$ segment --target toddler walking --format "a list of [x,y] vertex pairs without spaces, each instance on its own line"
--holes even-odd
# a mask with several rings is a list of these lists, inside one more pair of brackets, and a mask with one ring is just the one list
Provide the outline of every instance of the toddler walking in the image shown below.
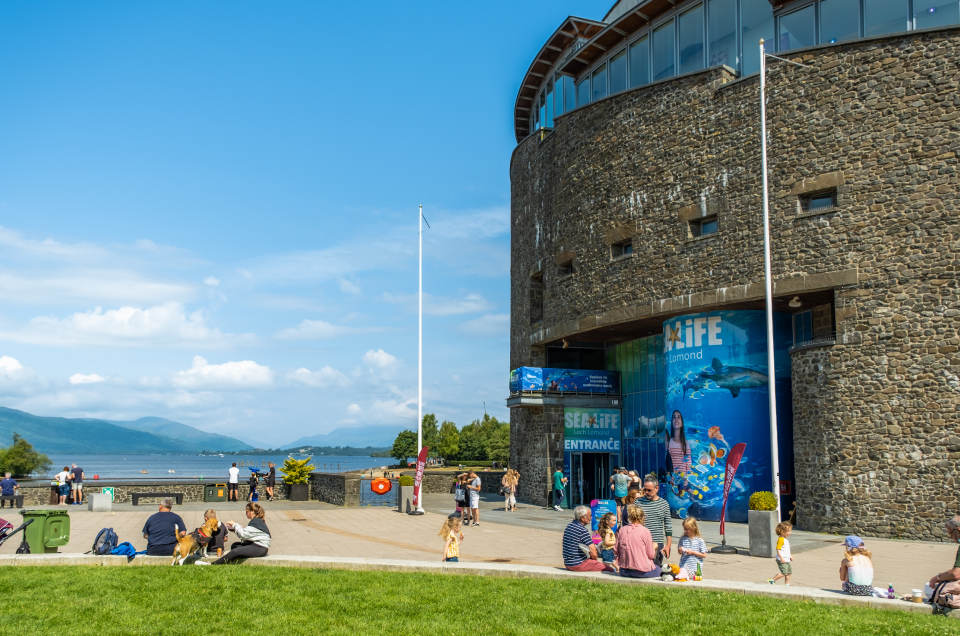
[[781,577],[785,579],[785,585],[789,586],[792,573],[792,557],[788,538],[792,531],[792,524],[788,522],[781,522],[776,527],[776,532],[779,537],[777,543],[777,564],[780,571],[775,577],[768,579],[768,583],[773,584]]
[[686,517],[682,523],[684,535],[680,540],[678,546],[678,552],[681,556],[679,564],[680,568],[686,571],[688,580],[694,580],[699,568],[702,577],[703,560],[706,556],[707,547],[699,531],[697,520],[692,517]]
[[616,536],[613,529],[616,525],[616,515],[613,513],[607,513],[603,515],[598,523],[598,529],[597,533],[601,540],[600,546],[600,557],[604,564],[610,567],[615,571],[619,571],[615,563],[614,547],[616,546]]
[[447,562],[459,562],[459,546],[464,537],[461,531],[462,521],[460,517],[450,517],[445,521],[440,530],[439,536],[445,540],[442,561]]

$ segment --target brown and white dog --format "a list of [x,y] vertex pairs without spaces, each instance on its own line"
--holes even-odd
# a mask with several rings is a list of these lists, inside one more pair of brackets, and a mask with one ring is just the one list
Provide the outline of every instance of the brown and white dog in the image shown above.
[[175,533],[177,537],[177,545],[174,549],[173,558],[171,565],[176,565],[179,558],[179,564],[182,566],[186,558],[207,544],[212,536],[219,528],[219,523],[216,518],[212,518],[205,521],[203,525],[192,532],[182,537],[179,536],[180,531],[175,523]]

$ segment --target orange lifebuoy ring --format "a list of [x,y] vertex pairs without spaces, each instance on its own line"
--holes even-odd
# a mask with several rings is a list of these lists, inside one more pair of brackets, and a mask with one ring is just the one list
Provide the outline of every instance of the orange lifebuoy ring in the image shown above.
[[389,479],[383,478],[377,478],[371,482],[370,487],[372,492],[379,494],[384,494],[390,492],[392,488],[392,483]]

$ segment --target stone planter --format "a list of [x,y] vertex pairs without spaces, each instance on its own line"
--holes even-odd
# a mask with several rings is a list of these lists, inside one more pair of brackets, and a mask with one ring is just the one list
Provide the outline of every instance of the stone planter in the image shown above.
[[414,486],[400,486],[400,489],[398,499],[398,511],[402,513],[407,513],[413,510],[413,502],[412,504]]
[[309,497],[309,484],[288,484],[289,492],[289,501],[308,501]]
[[776,557],[776,551],[777,535],[775,529],[779,521],[779,511],[761,511],[749,510],[748,514],[749,534],[749,550],[751,556],[770,558]]

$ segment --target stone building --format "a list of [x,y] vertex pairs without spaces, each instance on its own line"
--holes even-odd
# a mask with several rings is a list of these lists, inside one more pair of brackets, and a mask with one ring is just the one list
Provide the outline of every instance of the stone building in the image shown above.
[[[801,0],[773,5],[764,0],[620,0],[601,21],[569,17],[547,40],[523,78],[515,106],[517,145],[510,162],[512,188],[511,317],[511,463],[524,475],[520,493],[531,503],[546,504],[558,465],[569,476],[566,505],[611,497],[606,483],[613,465],[659,475],[676,514],[716,519],[725,463],[743,441],[744,457],[732,487],[727,519],[741,519],[751,492],[779,487],[785,514],[793,509],[802,529],[891,537],[942,539],[942,521],[958,511],[956,459],[960,458],[960,284],[960,175],[960,6],[933,0]],[[805,66],[767,57],[767,116],[779,476],[773,475],[767,387],[759,85],[760,37],[769,53]],[[598,391],[597,376],[616,386]],[[607,445],[580,444],[580,434]]]

